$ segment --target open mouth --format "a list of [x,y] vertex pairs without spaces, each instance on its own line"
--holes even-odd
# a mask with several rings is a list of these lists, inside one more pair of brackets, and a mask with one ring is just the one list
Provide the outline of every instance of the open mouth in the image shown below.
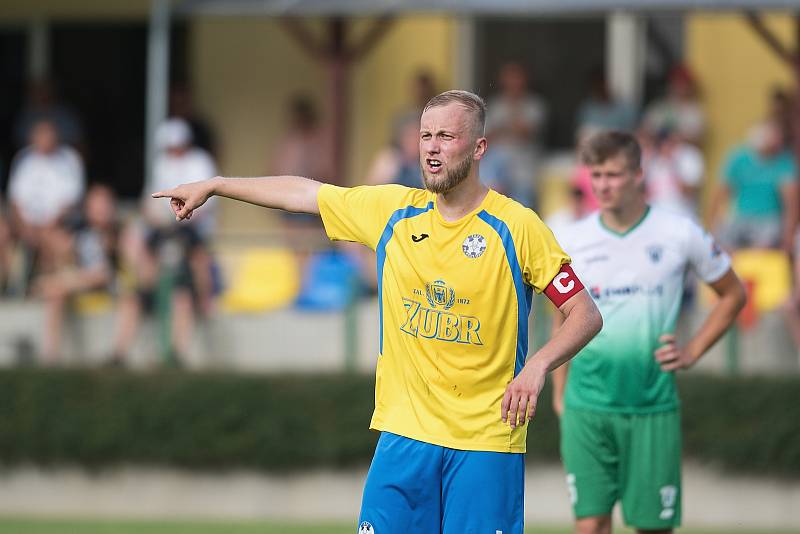
[[438,159],[427,158],[426,163],[428,170],[432,173],[437,173],[441,169],[442,165],[441,161],[437,160]]

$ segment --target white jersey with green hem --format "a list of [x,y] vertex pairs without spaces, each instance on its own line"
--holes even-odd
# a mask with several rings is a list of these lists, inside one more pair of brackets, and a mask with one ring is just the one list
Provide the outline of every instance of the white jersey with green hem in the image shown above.
[[653,355],[663,334],[673,333],[680,310],[686,272],[691,270],[707,284],[719,280],[730,268],[730,257],[718,247],[711,236],[689,218],[653,207],[648,207],[642,219],[624,233],[618,233],[605,226],[598,212],[554,231],[559,241],[573,260],[573,266],[597,305],[604,319],[604,329],[571,361],[564,399],[565,407],[635,414],[660,412],[677,408],[679,404],[672,372],[663,372]]

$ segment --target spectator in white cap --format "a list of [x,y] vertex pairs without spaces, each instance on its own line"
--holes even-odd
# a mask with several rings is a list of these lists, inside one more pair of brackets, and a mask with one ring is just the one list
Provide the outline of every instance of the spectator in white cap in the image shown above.
[[[183,183],[203,180],[216,175],[217,171],[213,160],[209,153],[202,149],[194,146],[190,126],[184,119],[172,118],[160,125],[156,133],[158,152],[154,162],[152,180],[145,189],[149,191],[153,188],[174,187]],[[169,210],[163,210],[163,205],[145,200],[147,206],[146,212],[149,224],[160,227],[170,224],[174,218]],[[213,230],[213,206],[212,213],[193,222],[196,229],[205,240]]]
[[[123,364],[134,341],[141,313],[154,307],[156,287],[160,277],[169,271],[172,275],[171,330],[170,362],[180,365],[190,349],[195,310],[204,316],[210,312],[212,301],[212,264],[208,243],[214,224],[213,207],[209,214],[192,219],[188,225],[177,223],[171,211],[148,196],[142,200],[146,226],[140,231],[125,230],[126,239],[139,242],[129,248],[135,252],[122,259],[130,264],[135,274],[135,287],[125,288],[120,298],[116,339],[110,364],[117,365]],[[172,118],[160,125],[156,133],[158,152],[154,162],[152,177],[145,190],[149,191],[175,187],[181,183],[205,180],[216,175],[217,170],[212,158],[205,150],[193,146],[191,129],[184,119]]]

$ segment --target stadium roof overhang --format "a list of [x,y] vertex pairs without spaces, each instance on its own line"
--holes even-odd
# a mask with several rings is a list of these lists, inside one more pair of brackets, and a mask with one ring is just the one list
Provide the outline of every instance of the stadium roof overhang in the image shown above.
[[793,10],[800,11],[800,2],[796,0],[184,0],[178,3],[179,11],[198,14],[230,16],[245,15],[284,16],[369,16],[427,12],[466,15],[573,15],[599,14],[610,11],[669,12],[689,10]]

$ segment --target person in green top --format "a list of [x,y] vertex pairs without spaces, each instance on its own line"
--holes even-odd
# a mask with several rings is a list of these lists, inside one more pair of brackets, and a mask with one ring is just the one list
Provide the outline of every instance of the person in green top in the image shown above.
[[[701,227],[688,217],[647,205],[642,192],[641,149],[630,133],[604,132],[591,137],[582,149],[582,161],[590,168],[592,189],[600,207],[599,212],[554,231],[603,316],[605,327],[570,363],[553,371],[554,406],[561,419],[561,451],[578,534],[603,534],[611,532],[611,512],[617,501],[621,502],[625,522],[640,532],[667,533],[681,524],[681,442],[679,404],[673,371],[690,368],[730,326],[746,300],[743,286],[731,268],[730,258]],[[719,297],[699,330],[684,343],[674,335],[684,284],[684,277],[689,270],[710,286]],[[561,314],[555,314],[554,333],[562,326]]]
[[[713,196],[710,208],[710,227],[717,230],[722,245],[730,249],[751,248],[781,248],[788,253],[793,253],[794,238],[798,217],[798,188],[796,163],[793,155],[785,146],[784,134],[778,122],[771,120],[754,126],[750,131],[748,143],[736,148],[731,152],[723,166],[721,177]],[[728,212],[727,221],[720,221],[726,207]]]

